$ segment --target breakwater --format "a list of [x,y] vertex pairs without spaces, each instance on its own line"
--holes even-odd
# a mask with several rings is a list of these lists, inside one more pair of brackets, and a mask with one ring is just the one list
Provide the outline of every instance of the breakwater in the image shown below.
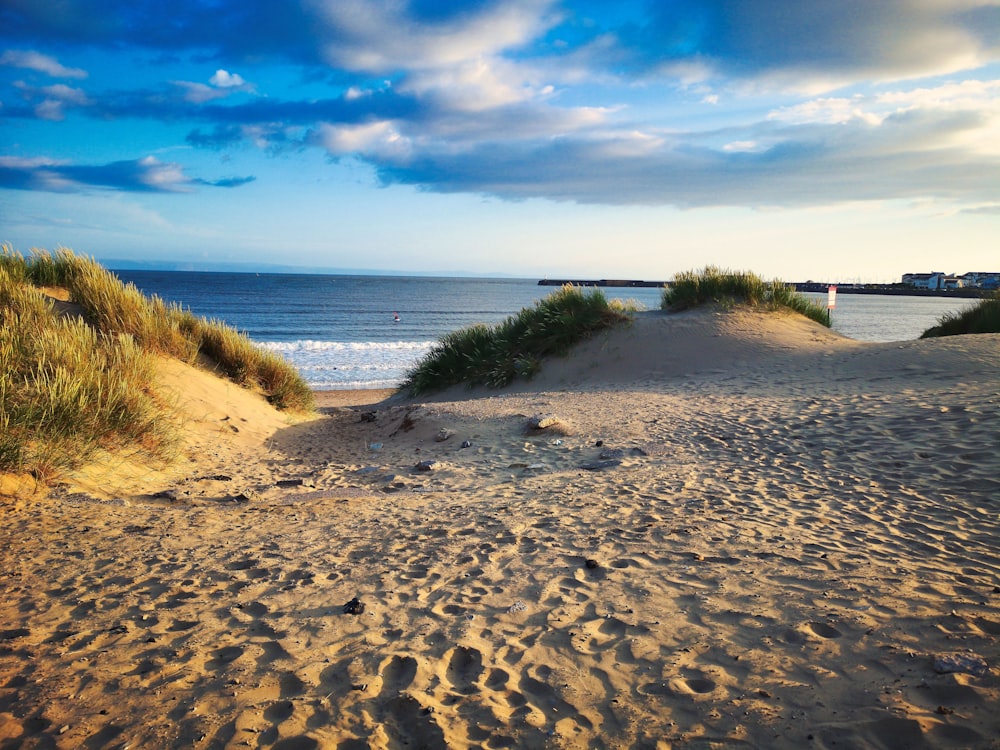
[[668,282],[662,281],[624,280],[608,279],[590,280],[568,279],[543,279],[537,282],[539,286],[562,286],[569,285],[587,287],[643,288],[656,288],[665,286]]
[[[958,289],[934,290],[909,287],[898,284],[884,285],[875,285],[869,284],[864,286],[813,282],[792,282],[790,285],[800,292],[826,293],[830,286],[837,286],[839,294],[854,294],[896,296],[935,297],[966,299],[984,298],[993,294],[992,290],[971,287]],[[570,285],[584,287],[638,288],[659,288],[670,285],[667,281],[627,280],[611,279],[546,279],[537,281],[538,286],[560,286]]]

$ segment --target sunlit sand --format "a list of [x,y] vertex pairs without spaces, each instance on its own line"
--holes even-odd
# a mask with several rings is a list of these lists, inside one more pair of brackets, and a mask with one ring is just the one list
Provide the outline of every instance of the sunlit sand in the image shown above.
[[[0,745],[29,747],[650,747],[990,747],[999,735],[1000,539],[1000,334],[877,344],[853,342],[800,317],[735,310],[639,314],[632,326],[596,336],[528,382],[500,392],[456,389],[416,403],[384,392],[320,393],[321,418],[295,423],[231,384],[172,362],[161,375],[186,415],[187,460],[171,469],[122,460],[91,466],[48,497],[9,498],[3,507],[0,669]],[[531,429],[531,418],[550,415],[557,429]]]

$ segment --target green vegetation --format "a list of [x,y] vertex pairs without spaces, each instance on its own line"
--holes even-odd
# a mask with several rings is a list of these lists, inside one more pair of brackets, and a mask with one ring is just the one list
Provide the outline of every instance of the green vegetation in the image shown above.
[[709,266],[700,271],[681,273],[664,289],[661,305],[662,309],[676,311],[711,303],[728,305],[745,304],[771,310],[788,309],[799,313],[827,327],[831,324],[828,310],[820,304],[809,299],[795,291],[793,287],[777,280],[767,282],[750,272],[735,272]]
[[993,297],[983,299],[974,305],[961,311],[946,314],[939,318],[937,325],[923,332],[920,338],[926,338],[967,334],[994,333],[1000,333],[1000,292],[996,292]]
[[[191,364],[201,355],[216,361],[220,369],[234,382],[261,391],[277,408],[306,412],[314,407],[313,394],[296,371],[278,355],[255,346],[245,337],[221,323],[206,321],[155,297],[146,299],[132,284],[126,285],[94,261],[62,249],[54,254],[36,250],[29,260],[4,245],[0,254],[0,471],[28,473],[44,480],[85,463],[98,450],[135,449],[160,459],[169,459],[178,442],[178,428],[169,405],[154,391],[155,355],[175,357]],[[62,314],[40,287],[64,287],[80,314]]]
[[585,294],[580,288],[567,285],[495,326],[477,325],[448,334],[409,372],[401,388],[414,396],[462,383],[472,386],[480,384],[495,388],[506,386],[519,376],[530,378],[539,370],[541,359],[548,356],[565,354],[574,344],[596,332],[627,321],[633,309],[628,303],[609,302],[598,289]]

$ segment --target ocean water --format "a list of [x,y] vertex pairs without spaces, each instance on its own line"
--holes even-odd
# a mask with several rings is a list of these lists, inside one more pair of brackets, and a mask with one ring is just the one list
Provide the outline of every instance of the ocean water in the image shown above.
[[[495,324],[552,292],[554,288],[538,286],[536,279],[494,279],[180,272],[123,270],[114,272],[146,293],[183,306],[197,315],[224,322],[289,360],[315,390],[395,387],[439,338],[450,332],[476,323]],[[892,341],[916,338],[943,314],[970,305],[968,301],[939,298],[873,296],[839,294],[833,316],[834,328],[849,337],[870,341]],[[607,298],[632,299],[650,309],[659,308],[660,290],[653,288],[603,288]]]

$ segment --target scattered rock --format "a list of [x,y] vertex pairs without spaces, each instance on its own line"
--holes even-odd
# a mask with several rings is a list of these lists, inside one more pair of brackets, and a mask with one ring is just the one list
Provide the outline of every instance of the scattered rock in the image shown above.
[[276,486],[280,488],[295,487],[301,486],[306,483],[304,479],[298,478],[291,479],[285,479],[276,481]]
[[593,559],[587,559],[585,562],[585,567],[592,570],[600,567],[599,563]]
[[454,433],[450,430],[446,428],[441,428],[435,436],[435,442],[443,442],[451,438]]
[[971,652],[940,655],[934,659],[934,671],[940,674],[953,673],[965,673],[977,676],[985,676],[989,671],[988,664],[983,658]]
[[461,447],[462,448],[468,448],[472,446],[472,442],[467,439],[462,442]]
[[512,605],[508,607],[507,612],[512,613],[522,612],[527,610],[527,605],[522,601],[517,599]]
[[418,462],[414,467],[417,472],[431,472],[440,468],[441,466],[440,462],[432,459],[429,459]]
[[595,443],[595,447],[601,447],[604,445],[604,441],[599,439]]
[[546,429],[559,423],[559,420],[555,417],[551,415],[535,415],[529,419],[528,424],[531,429],[541,430],[542,429]]
[[360,422],[375,422],[377,418],[377,411],[365,411],[360,414]]
[[244,488],[234,495],[232,497],[233,501],[238,502],[252,502],[259,501],[261,498],[260,494],[255,490],[251,488]]
[[365,611],[365,604],[360,601],[358,597],[354,597],[342,607],[345,614],[360,615]]

